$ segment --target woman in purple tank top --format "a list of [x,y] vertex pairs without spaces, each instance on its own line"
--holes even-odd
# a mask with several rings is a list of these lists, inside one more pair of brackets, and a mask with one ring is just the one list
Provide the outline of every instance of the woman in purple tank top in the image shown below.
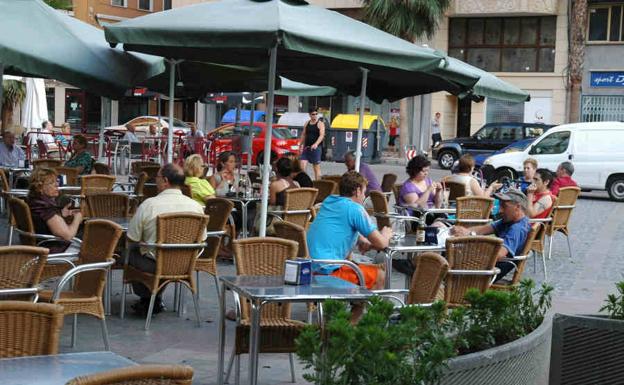
[[[442,186],[438,183],[431,180],[428,176],[430,168],[430,161],[420,154],[411,159],[408,163],[406,168],[409,178],[402,185],[399,196],[399,205],[415,208],[423,208],[440,207],[442,202]],[[413,215],[413,210],[408,208],[408,212]]]

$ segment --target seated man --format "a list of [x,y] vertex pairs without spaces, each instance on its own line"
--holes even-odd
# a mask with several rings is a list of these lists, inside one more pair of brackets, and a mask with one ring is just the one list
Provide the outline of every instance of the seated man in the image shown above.
[[528,201],[526,196],[519,190],[512,189],[507,192],[493,195],[501,201],[500,208],[501,219],[490,224],[468,228],[460,226],[455,226],[451,228],[451,234],[456,236],[481,235],[485,235],[494,234],[498,237],[503,239],[503,244],[498,253],[498,261],[495,266],[500,269],[500,273],[496,276],[496,281],[501,279],[515,267],[512,263],[500,261],[507,257],[513,257],[519,254],[522,250],[525,244],[530,228],[529,218],[525,215],[528,207]]
[[15,145],[15,134],[9,131],[5,131],[3,138],[3,142],[0,146],[0,166],[11,167],[19,167],[21,162],[25,161],[25,154],[23,150],[19,146]]
[[[153,273],[155,269],[154,255],[147,249],[138,247],[138,242],[145,242],[152,243],[156,242],[157,220],[158,215],[175,212],[187,212],[203,214],[203,207],[197,202],[183,194],[181,190],[184,183],[185,177],[183,170],[178,165],[168,164],[160,169],[156,177],[156,183],[159,194],[142,202],[129,224],[128,228],[127,237],[130,243],[130,249],[129,264],[140,270]],[[148,289],[140,283],[133,283],[133,291],[142,298],[140,302],[133,306],[134,310],[141,315],[147,314],[151,295]],[[159,292],[154,308],[155,313],[162,311],[163,307]]]
[[578,185],[571,177],[574,172],[574,167],[571,162],[565,161],[560,164],[557,168],[556,172],[556,176],[552,182],[550,188],[551,192],[554,196],[558,196],[560,188],[565,187],[574,187]]
[[125,126],[127,130],[125,135],[123,136],[122,140],[127,141],[130,143],[138,143],[139,141],[138,137],[136,136],[134,124],[128,122]]
[[[360,166],[359,172],[368,182],[366,193],[367,197],[370,193],[370,191],[377,191],[381,192],[381,186],[376,177],[372,171],[369,165],[361,161]],[[344,158],[345,164],[349,172],[355,170],[356,157],[355,152],[351,151],[346,153]]]
[[[348,258],[354,245],[358,244],[360,251],[365,252],[372,248],[379,250],[387,247],[392,234],[391,228],[385,227],[379,231],[363,207],[367,182],[362,175],[354,171],[349,171],[342,176],[339,186],[340,196],[331,195],[324,200],[317,216],[310,226],[307,235],[307,241],[311,259],[330,259],[343,260]],[[348,266],[334,265],[318,265],[313,267],[316,274],[332,275],[359,285],[356,274]],[[366,287],[370,289],[380,289],[384,287],[385,274],[377,265],[359,265],[365,278]]]

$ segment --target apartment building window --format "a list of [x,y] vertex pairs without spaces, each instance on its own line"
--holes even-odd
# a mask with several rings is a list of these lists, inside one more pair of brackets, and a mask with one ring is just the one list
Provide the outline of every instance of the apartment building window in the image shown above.
[[138,9],[142,10],[151,11],[152,9],[152,0],[138,0]]
[[449,55],[491,72],[554,72],[554,66],[556,31],[556,17],[543,17],[470,18],[451,18],[449,30]]
[[606,42],[607,41],[624,41],[624,31],[622,27],[623,21],[623,13],[624,3],[609,5],[589,5],[589,18],[588,41]]
[[123,7],[127,7],[127,0],[111,0],[111,5],[116,6]]
[[166,10],[172,9],[172,0],[163,0],[163,9]]

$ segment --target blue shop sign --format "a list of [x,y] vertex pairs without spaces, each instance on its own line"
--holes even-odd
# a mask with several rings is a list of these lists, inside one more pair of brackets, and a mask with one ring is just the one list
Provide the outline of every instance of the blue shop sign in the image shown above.
[[591,75],[590,83],[591,87],[624,87],[624,71],[607,71],[593,72],[592,70]]

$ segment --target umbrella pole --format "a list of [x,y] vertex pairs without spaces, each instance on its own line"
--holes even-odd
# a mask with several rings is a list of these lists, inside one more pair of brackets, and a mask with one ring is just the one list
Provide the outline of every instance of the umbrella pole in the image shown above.
[[362,141],[363,131],[364,115],[366,95],[367,83],[367,79],[369,70],[365,68],[360,68],[362,72],[361,92],[360,97],[360,107],[358,125],[357,139],[356,148],[356,157],[355,170],[359,172],[360,168],[361,159],[362,153]]
[[[270,57],[268,87],[267,117],[263,159],[262,192],[260,218],[260,222],[259,237],[266,237],[266,228],[268,203],[269,181],[271,166],[270,162],[271,156],[272,126],[274,103],[276,69],[277,55],[277,46],[276,46],[270,49]],[[254,363],[250,363],[250,367],[254,365]]]
[[253,133],[255,109],[255,92],[251,92],[251,101],[250,120],[248,136],[249,137],[248,141],[249,147],[248,146],[247,163],[247,168],[248,172],[251,170],[253,150]]
[[[0,63],[0,125],[1,123],[2,114],[3,96],[3,81],[4,69],[4,65]],[[2,127],[2,131],[3,130],[6,128]]]
[[173,125],[174,117],[174,108],[175,86],[175,68],[179,61],[171,59],[167,61],[170,63],[169,102],[169,122],[168,126],[167,149],[167,163],[173,163],[173,135],[174,123]]
[[104,131],[106,123],[105,117],[107,110],[110,114],[110,109],[106,108],[106,104],[108,103],[108,98],[104,97],[101,97],[101,125],[99,134],[98,145],[98,153],[97,157],[98,161],[101,161],[104,145]]

